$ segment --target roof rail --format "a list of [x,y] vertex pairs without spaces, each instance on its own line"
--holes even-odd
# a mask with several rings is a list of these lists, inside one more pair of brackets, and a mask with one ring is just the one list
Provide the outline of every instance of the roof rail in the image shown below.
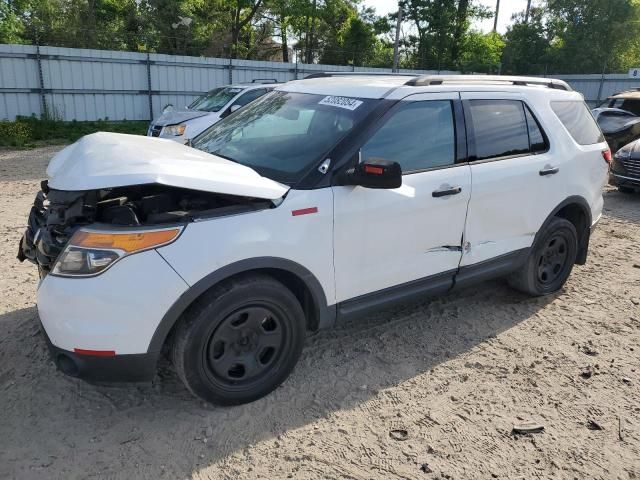
[[419,77],[419,74],[411,73],[402,73],[380,72],[350,72],[346,71],[344,72],[340,71],[334,72],[328,71],[330,72],[322,72],[312,73],[303,78],[305,79],[322,78],[330,77],[349,76],[390,76],[413,77]]
[[266,84],[279,83],[277,79],[273,78],[272,79],[264,78],[258,78],[251,80],[251,84],[252,83]]
[[520,86],[533,85],[544,86],[548,88],[563,90],[568,91],[574,91],[568,84],[561,80],[536,77],[504,76],[488,75],[423,75],[415,78],[407,82],[406,85],[413,86],[419,86],[442,85],[443,83],[474,84],[506,83]]

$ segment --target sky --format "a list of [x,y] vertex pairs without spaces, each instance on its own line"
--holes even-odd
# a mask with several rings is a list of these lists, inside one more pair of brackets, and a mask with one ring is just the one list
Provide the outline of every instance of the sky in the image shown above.
[[[500,0],[500,10],[498,22],[498,31],[503,34],[511,22],[511,16],[515,13],[526,9],[527,0]],[[374,7],[378,15],[386,14],[397,10],[397,1],[391,0],[364,0],[363,5]],[[493,18],[482,22],[478,22],[474,27],[486,32],[490,31],[493,27]],[[475,0],[476,3],[483,4],[495,10],[496,0]]]

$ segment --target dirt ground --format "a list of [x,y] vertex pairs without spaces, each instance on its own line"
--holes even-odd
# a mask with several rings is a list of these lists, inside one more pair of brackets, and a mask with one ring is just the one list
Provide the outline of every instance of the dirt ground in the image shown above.
[[[270,396],[245,406],[217,409],[191,397],[169,366],[163,366],[153,386],[95,387],[56,372],[38,329],[34,304],[37,281],[35,266],[16,261],[17,244],[47,162],[57,148],[0,152],[0,479],[150,478],[237,479],[269,478],[368,479],[473,479],[477,478],[640,479],[640,197],[606,191],[605,215],[592,241],[589,262],[575,269],[564,291],[548,298],[532,299],[511,290],[500,280],[419,304],[381,313],[311,337],[293,376]],[[545,427],[543,432],[514,436],[513,425],[532,421]]]

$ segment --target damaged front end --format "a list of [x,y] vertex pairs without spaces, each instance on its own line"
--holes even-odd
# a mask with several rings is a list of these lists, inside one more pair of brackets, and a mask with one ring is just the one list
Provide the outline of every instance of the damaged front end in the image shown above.
[[274,201],[265,199],[206,192],[158,184],[150,184],[81,191],[67,191],[50,188],[46,180],[41,183],[42,190],[37,194],[29,215],[28,224],[19,246],[18,257],[20,261],[28,260],[37,265],[41,277],[49,273],[75,233],[82,227],[113,229],[126,232],[130,226],[133,232],[143,228],[160,228],[170,226],[183,226],[196,220],[260,210],[275,207]]

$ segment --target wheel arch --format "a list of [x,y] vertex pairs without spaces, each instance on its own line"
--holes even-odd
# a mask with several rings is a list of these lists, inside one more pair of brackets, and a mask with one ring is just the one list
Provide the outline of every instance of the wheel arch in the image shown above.
[[251,273],[261,273],[270,275],[290,289],[300,302],[304,310],[308,329],[313,331],[331,326],[335,322],[336,310],[335,305],[329,306],[322,286],[315,276],[308,269],[293,261],[276,257],[260,257],[242,260],[225,266],[209,274],[193,285],[178,298],[165,314],[156,329],[149,345],[148,352],[159,354],[170,333],[184,312],[191,305],[206,292],[215,286],[234,277]]
[[544,222],[535,237],[534,243],[545,229],[551,220],[556,217],[563,218],[571,222],[574,226],[578,235],[578,254],[576,260],[576,264],[582,265],[586,263],[592,222],[592,217],[591,210],[587,201],[582,196],[570,196],[558,205],[554,209]]

